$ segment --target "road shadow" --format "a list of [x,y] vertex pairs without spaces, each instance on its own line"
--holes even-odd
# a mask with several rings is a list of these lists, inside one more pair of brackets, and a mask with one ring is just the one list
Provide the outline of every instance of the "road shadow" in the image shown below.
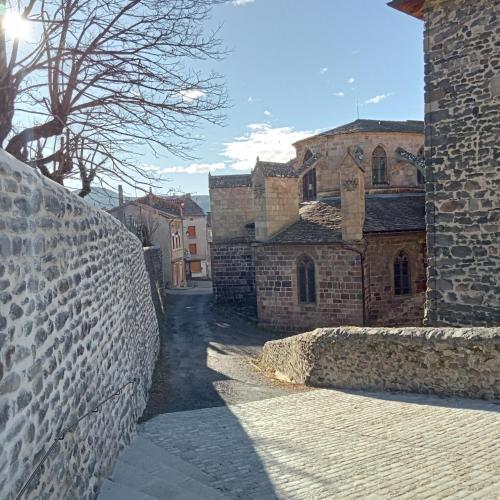
[[[241,371],[234,359],[250,358],[258,354],[262,345],[271,338],[277,338],[275,334],[265,331],[235,315],[211,307],[211,295],[192,293],[167,294],[165,315],[160,316],[160,330],[161,346],[149,400],[141,420],[140,432],[168,451],[191,463],[207,474],[212,480],[210,485],[227,494],[229,498],[278,498],[254,443],[228,405],[228,399],[234,396],[231,391],[254,391],[247,379],[247,367],[242,366]],[[213,436],[213,443],[217,448],[217,455],[203,461],[198,460],[202,453],[200,447],[210,446],[210,439],[200,443],[196,436]],[[210,411],[216,409],[220,418],[214,419]],[[225,375],[224,371],[229,372],[231,376]]]
[[418,405],[440,407],[454,409],[465,409],[496,412],[500,414],[500,401],[494,401],[482,399],[471,399],[433,393],[420,393],[397,391],[383,391],[361,390],[350,389],[330,387],[316,387],[318,388],[325,389],[368,398],[390,401],[400,402]]

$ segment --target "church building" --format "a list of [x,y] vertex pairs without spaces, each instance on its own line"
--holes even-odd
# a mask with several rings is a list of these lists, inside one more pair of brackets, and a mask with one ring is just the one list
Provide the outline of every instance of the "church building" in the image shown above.
[[295,143],[296,157],[285,164],[258,160],[251,174],[243,175],[211,176],[209,180],[212,215],[212,273],[216,300],[254,309],[260,324],[281,330],[299,331],[309,328],[342,325],[421,325],[424,313],[426,270],[425,212],[423,147],[424,127],[421,121],[398,121],[358,120]]

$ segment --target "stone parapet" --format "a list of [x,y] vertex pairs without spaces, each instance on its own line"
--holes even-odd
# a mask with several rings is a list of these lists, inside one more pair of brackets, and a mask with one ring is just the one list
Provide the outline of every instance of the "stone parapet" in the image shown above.
[[[42,469],[41,474],[31,485],[22,499],[90,499],[96,497],[101,478],[109,474],[118,452],[127,443],[146,404],[159,343],[158,329],[141,243],[118,220],[89,204],[0,150],[0,499],[13,499],[61,431],[73,425],[78,418],[88,414],[52,451]],[[136,380],[94,412],[95,406],[132,380]]]
[[291,382],[313,386],[334,388],[401,391],[450,395],[472,398],[500,400],[500,328],[374,328],[340,327],[320,329],[280,340],[267,342],[264,346],[260,364],[263,369]]

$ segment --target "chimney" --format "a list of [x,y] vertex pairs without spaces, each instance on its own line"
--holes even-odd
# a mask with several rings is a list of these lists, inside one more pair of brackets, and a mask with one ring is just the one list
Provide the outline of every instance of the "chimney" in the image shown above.
[[342,237],[343,241],[361,241],[363,238],[363,229],[365,218],[365,198],[364,169],[361,163],[362,155],[358,159],[356,154],[349,150],[344,159],[341,166],[340,184],[341,200],[342,230]]
[[123,190],[122,185],[118,185],[118,206],[122,206],[124,203],[123,194]]

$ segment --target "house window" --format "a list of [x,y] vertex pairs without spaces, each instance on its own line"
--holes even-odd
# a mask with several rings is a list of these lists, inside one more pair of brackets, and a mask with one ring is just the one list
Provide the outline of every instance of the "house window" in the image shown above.
[[304,176],[302,181],[303,183],[303,201],[310,201],[316,199],[316,169],[313,168],[307,172]]
[[201,273],[202,271],[201,261],[193,261],[191,262],[190,263],[190,267],[191,273]]
[[178,232],[176,232],[176,233],[172,235],[172,247],[173,249],[177,249],[180,248],[180,236]]
[[[417,170],[417,182],[420,186],[421,185],[425,183],[425,177],[423,173],[418,169]],[[424,157],[424,147],[422,146],[417,154],[417,156],[421,159],[425,158]]]
[[387,156],[385,151],[380,145],[373,151],[372,158],[372,185],[380,185],[387,184]]
[[197,253],[197,245],[195,244],[189,244],[189,251],[191,255],[196,255]]
[[188,226],[188,228],[187,233],[189,238],[195,238],[196,236],[196,230],[195,226]]
[[394,261],[394,285],[395,295],[406,295],[410,294],[410,281],[409,262],[407,254],[403,251],[399,252]]
[[315,277],[315,266],[313,260],[307,256],[303,256],[298,263],[298,280],[299,302],[302,303],[316,303]]
[[303,163],[307,162],[309,159],[313,157],[313,155],[310,149],[306,149],[303,159]]

